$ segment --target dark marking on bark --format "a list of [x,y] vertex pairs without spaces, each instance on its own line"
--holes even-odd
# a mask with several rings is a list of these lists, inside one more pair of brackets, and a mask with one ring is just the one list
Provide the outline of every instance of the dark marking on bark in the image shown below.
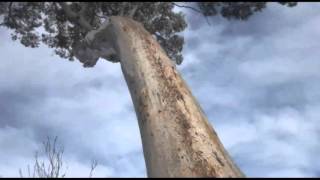
[[[142,24],[129,20],[127,22],[128,27],[133,31],[133,35],[141,37],[143,46],[143,51],[145,51],[147,63],[149,63],[156,73],[151,75],[155,77],[159,83],[159,89],[155,90],[159,99],[165,104],[163,111],[164,116],[162,120],[167,120],[165,121],[173,120],[177,121],[177,131],[182,138],[182,147],[186,153],[186,155],[181,157],[181,159],[185,158],[186,161],[190,161],[187,168],[190,168],[196,176],[205,176],[218,177],[217,170],[222,167],[217,167],[208,162],[208,160],[203,156],[203,152],[199,151],[194,154],[195,149],[192,146],[194,139],[194,134],[190,130],[192,127],[191,121],[193,120],[185,101],[184,96],[192,96],[190,91],[184,87],[185,85],[182,79],[180,80],[179,74],[176,72],[175,67],[171,66],[168,62],[171,62],[162,48],[142,26]],[[147,108],[149,102],[150,104],[150,98],[146,92],[141,93],[142,97],[138,97],[138,108]],[[218,148],[221,148],[217,137],[214,130],[207,125],[206,129],[210,135],[211,131],[215,134],[210,136],[209,140],[218,141],[212,144],[217,144]],[[140,117],[144,124],[150,114],[140,113],[144,117]],[[173,152],[172,158],[178,158],[179,160],[178,152]],[[224,164],[219,157],[216,156],[217,161],[224,167]],[[138,109],[138,112],[147,112],[149,109]],[[184,107],[182,107],[179,101],[183,101]],[[155,133],[154,136],[160,135],[159,133]],[[173,119],[167,119],[164,117],[169,117]],[[196,104],[198,102],[193,98]],[[201,112],[203,110],[198,106]],[[185,113],[186,110],[189,113]]]
[[141,117],[138,119],[141,119],[141,125],[144,125],[147,121],[149,119],[149,115],[150,116],[148,111],[146,111],[148,108],[148,103],[150,103],[150,98],[147,90],[143,90],[145,91],[142,91],[140,97],[139,95],[137,100],[138,102],[138,112],[146,112],[144,113],[139,113],[139,117]]
[[127,26],[123,26],[123,29],[126,33],[128,31],[128,27]]
[[[203,152],[199,151],[195,156],[191,155],[194,151],[192,146],[193,142],[193,136],[189,130],[192,126],[191,124],[190,113],[185,101],[182,89],[181,83],[177,76],[176,72],[174,71],[174,67],[170,67],[173,71],[167,71],[166,68],[168,66],[163,64],[161,57],[155,55],[154,49],[151,42],[151,46],[146,48],[146,52],[147,58],[155,69],[159,80],[160,86],[161,95],[162,95],[161,99],[165,101],[168,106],[166,107],[167,111],[172,111],[171,115],[176,117],[177,121],[180,126],[180,130],[176,130],[183,133],[181,136],[185,139],[183,142],[184,149],[185,149],[187,154],[189,154],[191,159],[186,158],[191,161],[190,167],[192,171],[196,174],[200,176],[209,176],[214,177],[217,175],[214,167],[210,166],[205,158],[202,154]],[[182,101],[185,107],[181,109],[177,101]],[[187,111],[188,113],[183,112],[183,109]],[[146,44],[150,42],[147,40]],[[182,159],[185,157],[181,157]]]
[[225,165],[219,157],[216,152],[213,152],[215,156],[215,158],[220,165],[223,166]]
[[146,39],[147,44],[151,44],[150,40],[147,38]]
[[180,121],[180,123],[184,129],[190,129],[191,127],[191,125],[184,119],[179,119]]
[[208,163],[207,159],[203,158],[202,154],[204,153],[200,151],[198,151],[194,153],[194,156],[195,164],[192,170],[199,176],[208,177],[216,177],[217,175],[215,167],[213,167]]

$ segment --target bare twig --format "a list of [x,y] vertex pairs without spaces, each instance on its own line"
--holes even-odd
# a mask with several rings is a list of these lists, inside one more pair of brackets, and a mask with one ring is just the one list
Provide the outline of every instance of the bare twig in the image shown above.
[[181,5],[176,4],[178,3],[172,2],[172,4],[178,7],[187,8],[199,13],[201,14],[203,13],[199,10],[193,7],[189,6]]
[[167,40],[165,38],[160,35],[156,33],[154,35],[158,38],[165,42]]
[[122,2],[122,6],[121,10],[119,14],[120,16],[124,16],[124,13],[126,2]]
[[[29,164],[27,167],[27,176],[30,178],[37,178],[35,177],[44,178],[62,178],[66,176],[66,174],[68,167],[65,168],[65,172],[63,174],[62,171],[64,163],[62,158],[63,156],[64,151],[62,146],[58,147],[58,139],[56,136],[52,141],[48,136],[47,139],[43,144],[45,158],[46,162],[42,160],[40,161],[38,152],[35,153],[35,162],[33,168],[33,174],[31,174],[31,170]],[[91,166],[90,177],[92,177],[94,171],[98,164],[97,161],[93,160]],[[22,171],[20,167],[19,171],[20,177],[23,178],[24,176]]]
[[206,20],[206,22],[210,25],[211,25],[209,21],[208,22],[208,18],[201,12],[202,11],[198,9],[190,6],[183,5],[179,5],[176,3],[172,2],[173,4],[174,5],[178,7],[191,9],[192,10],[196,12],[201,14],[202,15],[203,15]]
[[21,168],[19,168],[19,174],[22,179],[23,177],[23,176]]
[[[15,21],[12,17],[12,8],[13,2],[9,2],[8,9],[8,18],[10,21],[15,22]],[[6,23],[1,23],[4,24]]]
[[95,17],[96,15],[97,17],[106,19],[108,17],[106,16],[101,16],[95,13]]
[[139,6],[138,4],[134,6],[130,12],[129,15],[130,18],[134,18],[132,17],[136,14],[135,13],[137,10]]
[[[28,173],[28,177],[53,178],[65,177],[65,174],[61,174],[61,168],[63,164],[62,159],[63,152],[63,148],[62,147],[58,149],[57,144],[57,137],[54,138],[53,142],[50,141],[52,140],[48,137],[46,142],[43,142],[44,150],[45,155],[48,161],[48,164],[43,161],[39,161],[39,159],[38,152],[35,153],[35,163],[33,169],[33,173],[31,177],[30,165],[27,166]],[[23,175],[21,169],[19,171],[21,177],[23,177]]]
[[9,16],[11,16],[12,8],[13,2],[9,2],[8,11]]
[[27,165],[28,173],[29,178],[30,176],[30,167],[31,166]]
[[91,164],[91,168],[89,176],[91,179],[94,169],[96,168],[98,164],[96,160],[93,160]]

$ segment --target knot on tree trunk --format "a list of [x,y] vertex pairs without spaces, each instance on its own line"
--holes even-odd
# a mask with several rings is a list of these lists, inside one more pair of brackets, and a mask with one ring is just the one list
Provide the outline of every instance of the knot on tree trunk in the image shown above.
[[111,25],[107,19],[98,29],[89,31],[83,41],[80,41],[73,46],[73,52],[76,58],[81,62],[82,62],[84,67],[92,67],[96,64],[100,57],[108,61],[113,62],[118,62],[120,61],[119,56],[118,56],[114,47],[114,36],[110,30],[111,29]]

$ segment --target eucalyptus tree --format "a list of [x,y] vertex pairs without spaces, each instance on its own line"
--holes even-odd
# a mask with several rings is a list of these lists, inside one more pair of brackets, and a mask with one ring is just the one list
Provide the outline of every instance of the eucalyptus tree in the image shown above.
[[[262,2],[205,2],[189,3],[159,2],[8,2],[0,2],[1,26],[12,30],[11,37],[27,47],[37,48],[41,42],[54,50],[56,54],[63,58],[71,60],[77,59],[82,62],[84,67],[93,67],[100,58],[120,65],[134,104],[141,135],[147,172],[149,177],[240,177],[244,176],[232,160],[220,141],[216,133],[183,79],[176,68],[176,64],[181,64],[183,60],[182,53],[184,38],[178,33],[183,31],[187,26],[183,13],[173,11],[175,6],[187,8],[208,18],[212,16],[219,15],[229,20],[245,20],[255,13],[264,9],[268,3]],[[297,3],[281,2],[282,5],[295,6]]]

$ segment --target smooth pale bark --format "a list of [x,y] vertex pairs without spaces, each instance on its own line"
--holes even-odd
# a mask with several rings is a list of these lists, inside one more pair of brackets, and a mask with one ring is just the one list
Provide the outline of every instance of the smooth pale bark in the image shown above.
[[216,133],[208,121],[205,115],[184,81],[177,71],[176,67],[153,37],[145,30],[141,24],[128,18],[115,16],[110,18],[110,23],[117,53],[120,58],[121,67],[127,83],[134,105],[139,124],[148,176],[151,177],[242,177],[244,176],[233,162],[221,143]]

